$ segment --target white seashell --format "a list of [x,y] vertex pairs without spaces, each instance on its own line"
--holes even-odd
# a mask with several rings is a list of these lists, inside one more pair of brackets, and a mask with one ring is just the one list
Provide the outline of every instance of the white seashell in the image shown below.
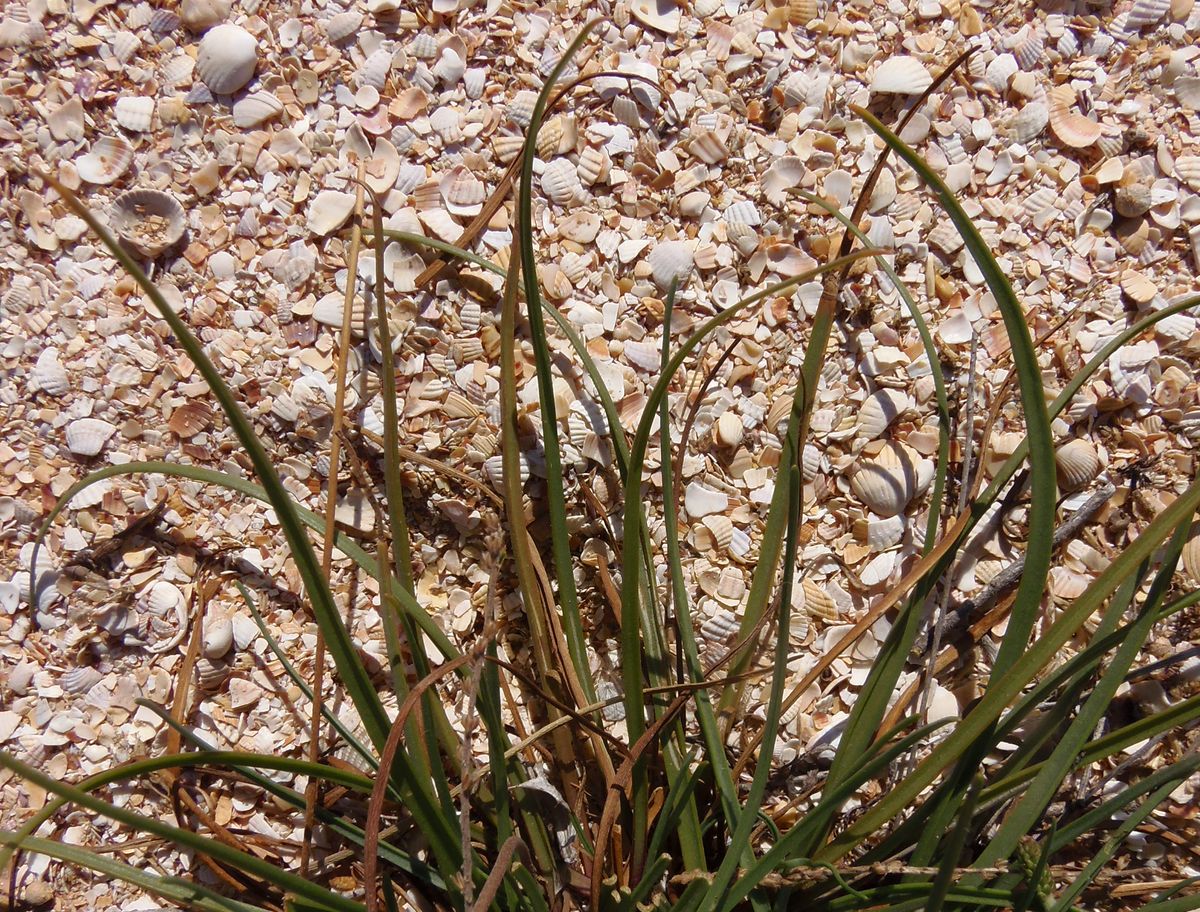
[[81,99],[78,95],[72,95],[67,101],[52,112],[47,118],[47,123],[54,138],[61,141],[71,140],[78,141],[83,138],[85,125],[84,111]]
[[114,108],[114,115],[118,123],[125,129],[136,132],[145,132],[150,130],[155,107],[155,99],[145,96],[127,96],[117,99]]
[[30,376],[31,382],[34,389],[40,390],[52,396],[62,396],[70,390],[70,384],[69,377],[65,368],[59,360],[59,352],[53,348],[47,348],[39,356]]
[[869,440],[879,438],[896,419],[913,405],[912,400],[902,391],[885,388],[877,391],[866,398],[856,416],[857,433]]
[[750,227],[755,227],[762,224],[762,217],[754,203],[747,200],[740,200],[728,206],[723,213],[723,218],[727,225],[742,225]]
[[103,676],[98,669],[92,666],[78,666],[70,669],[61,676],[60,682],[64,691],[74,694],[84,694],[102,680]]
[[1066,490],[1075,490],[1087,484],[1099,475],[1102,466],[1098,452],[1089,439],[1075,438],[1058,448],[1055,455],[1059,479]]
[[630,364],[639,369],[648,372],[654,372],[660,369],[661,365],[660,347],[650,341],[637,341],[631,340],[624,343],[624,352],[625,358]]
[[867,519],[862,521],[862,529],[861,538],[872,548],[878,551],[885,550],[899,544],[903,537],[907,524],[906,518],[900,515],[878,519]]
[[720,446],[732,447],[740,444],[744,438],[745,428],[741,419],[731,411],[727,410],[721,414],[714,426],[713,434],[715,442]]
[[381,91],[385,86],[393,63],[393,55],[391,51],[382,48],[375,51],[366,58],[358,72],[360,85],[367,85]]
[[1182,181],[1192,190],[1200,191],[1200,155],[1184,155],[1175,159],[1175,173],[1177,178]]
[[201,41],[196,61],[196,71],[200,79],[214,95],[231,95],[250,82],[257,65],[258,42],[249,32],[238,26],[226,23],[210,29]]
[[127,63],[140,46],[140,39],[136,34],[126,31],[119,31],[112,37],[112,47],[113,57],[121,63]]
[[696,519],[715,513],[722,513],[728,508],[728,496],[722,492],[708,488],[698,482],[692,481],[685,490],[685,508],[689,517]]
[[1184,546],[1181,559],[1184,572],[1195,582],[1200,582],[1200,523],[1194,523],[1191,528],[1189,536]]
[[384,195],[394,187],[400,172],[401,160],[398,151],[388,139],[380,137],[376,141],[373,154],[367,162],[365,170],[365,180],[374,192]]
[[1034,25],[1027,24],[1009,41],[1009,47],[1022,70],[1032,71],[1041,63],[1045,56],[1043,39],[1041,34]]
[[961,713],[957,697],[949,690],[939,684],[935,684],[932,691],[928,705],[927,718],[932,722],[947,719],[956,719],[960,717]]
[[692,134],[688,144],[688,150],[696,158],[708,165],[718,164],[728,158],[729,152],[723,133],[713,129],[700,129]]
[[1007,91],[1011,79],[1020,69],[1016,58],[1010,52],[995,56],[987,65],[984,75],[984,81],[997,92],[1002,94]]
[[110,223],[122,240],[143,256],[154,257],[176,244],[183,236],[186,226],[186,216],[181,204],[170,194],[155,190],[132,190],[122,194],[114,200],[110,215]]
[[454,86],[462,79],[466,71],[466,61],[451,47],[443,47],[438,60],[431,71],[448,86]]
[[228,17],[231,5],[229,0],[183,0],[179,8],[179,13],[181,21],[186,28],[197,33],[203,32],[217,25]]
[[456,216],[473,216],[478,215],[487,196],[485,184],[476,178],[465,166],[458,165],[439,181],[439,191],[448,211]]
[[1163,18],[1171,8],[1171,0],[1134,0],[1133,6],[1129,11],[1125,22],[1126,30],[1137,30],[1153,25]]
[[700,633],[703,640],[709,643],[723,643],[735,636],[740,626],[736,615],[724,608],[720,608],[710,617],[703,621],[700,627]]
[[228,678],[232,670],[232,664],[226,661],[216,661],[202,656],[195,664],[196,686],[201,691],[211,692],[219,688]]
[[66,430],[66,439],[69,450],[76,455],[85,456],[96,456],[117,430],[116,426],[104,420],[93,418],[79,418],[68,424]]
[[325,236],[340,228],[348,219],[354,210],[355,200],[354,194],[338,191],[327,190],[318,193],[309,206],[307,218],[308,230],[318,236]]
[[784,277],[795,277],[813,268],[817,265],[816,261],[801,249],[789,244],[779,243],[770,245],[765,248],[768,268],[772,271]]
[[555,204],[565,207],[571,207],[582,201],[585,196],[577,169],[569,159],[558,158],[546,165],[541,176],[541,185],[543,193]]
[[611,170],[611,157],[602,149],[593,148],[589,146],[580,154],[577,169],[583,184],[591,186],[601,181],[606,180]]
[[732,541],[734,531],[732,522],[729,517],[723,514],[718,514],[704,517],[702,524],[711,537],[714,548],[718,550],[724,550],[728,548]]
[[1200,109],[1200,76],[1189,76],[1177,78],[1173,84],[1173,89],[1176,99],[1183,107],[1194,111]]
[[802,159],[796,156],[787,155],[775,159],[762,178],[761,186],[769,201],[778,206],[783,205],[787,198],[786,190],[799,186],[807,170]]
[[910,56],[894,56],[886,59],[876,68],[871,78],[870,89],[873,94],[880,93],[911,95],[920,95],[932,85],[933,77],[919,60]]
[[558,223],[558,231],[562,237],[580,244],[589,244],[595,240],[601,226],[601,219],[597,213],[580,210],[571,214]]
[[1047,105],[1040,101],[1032,101],[1023,106],[1008,122],[1007,128],[1012,138],[1021,143],[1027,143],[1040,135],[1047,125],[1049,118],[1049,113]]
[[458,111],[449,107],[440,107],[429,118],[430,126],[440,137],[443,143],[447,145],[458,143],[463,139],[462,119]]
[[482,97],[487,85],[487,71],[482,68],[470,68],[465,71],[462,78],[465,92],[468,98],[473,100]]
[[123,175],[133,161],[133,148],[125,139],[118,137],[102,137],[93,143],[89,152],[75,162],[77,172],[82,179],[89,183],[100,185],[110,184]]
[[682,9],[672,0],[633,0],[629,5],[629,9],[635,19],[644,25],[672,36],[678,34],[682,20]]
[[325,23],[325,31],[329,40],[334,43],[340,42],[350,37],[358,32],[363,20],[362,14],[356,10],[351,10],[336,14]]
[[431,59],[438,55],[439,41],[433,34],[423,31],[416,35],[408,48],[409,54],[419,59]]
[[266,91],[257,91],[235,102],[232,109],[232,115],[235,126],[242,128],[250,128],[255,127],[274,118],[283,111],[283,104],[273,93]]
[[874,512],[883,518],[894,516],[902,512],[921,487],[921,479],[918,466],[919,460],[914,452],[902,444],[889,442],[875,457],[857,466],[850,480],[851,488],[856,496]]
[[666,290],[674,279],[682,284],[689,277],[694,265],[693,248],[687,241],[667,241],[654,245],[647,258],[653,278],[660,289]]
[[234,639],[234,630],[232,621],[227,615],[210,619],[205,625],[202,646],[203,655],[208,659],[215,660],[224,657],[232,647]]

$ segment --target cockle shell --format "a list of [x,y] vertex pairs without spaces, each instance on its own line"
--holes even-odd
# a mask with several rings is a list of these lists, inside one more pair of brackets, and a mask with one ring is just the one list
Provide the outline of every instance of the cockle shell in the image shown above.
[[125,129],[136,132],[145,132],[150,130],[155,107],[155,101],[152,97],[142,96],[128,96],[117,99],[114,108],[114,116],[118,123]]
[[70,385],[68,373],[60,361],[58,351],[53,348],[46,348],[40,355],[30,375],[30,379],[33,387],[55,397],[63,395],[69,391]]
[[210,29],[200,43],[196,64],[196,71],[201,81],[216,95],[231,95],[250,82],[257,65],[258,42],[249,32],[238,26],[226,23]]
[[444,144],[449,145],[461,142],[464,136],[462,125],[462,117],[458,110],[448,106],[437,108],[429,118],[430,125],[439,136]]
[[358,72],[359,79],[361,85],[368,85],[380,90],[384,88],[393,63],[393,55],[391,51],[382,48],[375,51],[366,58]]
[[579,175],[575,166],[568,158],[557,158],[546,165],[541,176],[541,186],[543,191],[552,202],[562,207],[570,207],[580,202],[584,195]]
[[317,194],[310,204],[307,217],[307,224],[310,231],[317,236],[325,236],[339,228],[347,221],[354,209],[355,199],[353,194],[339,191],[327,190]]
[[273,93],[266,91],[258,91],[248,95],[234,103],[232,110],[234,125],[241,128],[252,128],[272,119],[281,113],[284,108],[283,104]]
[[815,617],[831,623],[838,621],[840,614],[836,603],[825,588],[807,577],[802,580],[800,588],[803,594],[803,608],[810,617]]
[[1023,143],[1028,142],[1040,135],[1047,125],[1049,120],[1049,113],[1047,105],[1040,101],[1031,101],[1023,106],[1008,122],[1008,130],[1014,140]]
[[1074,490],[1084,486],[1098,476],[1102,468],[1100,457],[1093,443],[1089,439],[1077,438],[1069,441],[1057,449],[1055,456],[1059,479],[1066,490]]
[[69,450],[76,455],[85,456],[96,456],[117,430],[116,426],[104,420],[95,418],[79,418],[68,424],[66,430],[66,439]]
[[884,518],[900,514],[921,488],[923,480],[920,463],[925,462],[919,459],[916,453],[904,445],[889,441],[874,458],[858,464],[850,480],[851,488],[855,495],[875,513]]
[[886,94],[920,95],[934,82],[932,76],[923,64],[916,58],[902,55],[889,57],[879,64],[872,76],[870,86],[872,94]]
[[102,680],[103,676],[99,670],[92,666],[77,666],[64,673],[60,679],[61,686],[66,692],[74,694],[84,694]]
[[1019,66],[1015,57],[1011,54],[1006,53],[998,55],[989,62],[984,73],[984,80],[992,89],[1001,94],[1007,91],[1011,78],[1018,72]]
[[127,63],[137,50],[141,43],[140,39],[136,34],[126,31],[119,31],[113,36],[112,43],[113,58],[122,63]]
[[687,241],[667,241],[654,245],[647,258],[653,278],[660,289],[666,290],[674,279],[681,283],[686,280],[694,265],[693,248]]
[[1171,8],[1171,0],[1134,0],[1133,6],[1129,11],[1125,24],[1127,30],[1138,30],[1154,24],[1161,20]]
[[858,434],[869,439],[875,439],[881,436],[898,417],[913,405],[911,399],[902,391],[887,388],[876,391],[866,398],[858,412],[856,420]]
[[1073,148],[1085,148],[1095,143],[1100,139],[1102,132],[1100,124],[1070,109],[1074,99],[1074,91],[1068,86],[1058,86],[1047,93],[1048,109],[1048,121],[1051,129],[1060,141]]
[[1200,191],[1200,155],[1182,155],[1175,159],[1175,171],[1176,177],[1187,185],[1191,190]]
[[487,196],[486,186],[464,166],[458,165],[443,177],[438,185],[441,197],[450,213],[457,216],[473,216],[479,213]]
[[118,196],[112,205],[110,221],[119,236],[136,251],[147,257],[155,257],[175,244],[182,238],[186,227],[186,215],[181,205],[171,194],[155,190],[143,189],[129,191]]
[[580,154],[577,169],[583,184],[591,186],[607,178],[611,169],[611,158],[604,150],[588,146]]
[[1181,559],[1184,572],[1195,582],[1200,582],[1200,523],[1194,523],[1191,528],[1189,536],[1183,547]]
[[111,184],[126,172],[133,160],[133,148],[125,139],[118,137],[103,137],[93,142],[89,152],[75,162],[77,172],[82,179],[90,184],[103,185]]
[[325,31],[328,38],[332,43],[338,43],[358,32],[363,20],[362,14],[355,9],[333,15],[325,24]]
[[200,33],[217,25],[228,17],[231,5],[229,0],[183,0],[179,8],[180,19],[185,27],[193,32]]

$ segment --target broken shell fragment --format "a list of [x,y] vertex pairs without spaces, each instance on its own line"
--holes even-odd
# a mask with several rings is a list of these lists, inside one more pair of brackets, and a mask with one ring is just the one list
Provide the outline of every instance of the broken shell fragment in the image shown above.
[[217,25],[228,17],[231,5],[229,0],[183,0],[179,8],[180,20],[186,28],[194,32],[201,33]]
[[682,10],[675,4],[674,0],[633,0],[629,8],[634,18],[643,24],[669,35],[675,35],[679,30],[682,19]]
[[111,212],[111,222],[120,238],[136,251],[144,256],[155,257],[174,245],[182,238],[186,227],[186,215],[181,205],[171,194],[155,190],[144,189],[128,191],[122,194],[114,201]]
[[893,56],[884,60],[875,70],[870,85],[872,94],[886,94],[919,95],[929,88],[933,81],[932,75],[919,60],[910,56]]
[[250,94],[234,103],[232,110],[234,125],[241,128],[250,128],[255,127],[272,119],[281,113],[284,108],[283,104],[273,93],[266,91],[259,91]]
[[480,212],[487,195],[486,188],[482,181],[478,180],[465,166],[458,165],[439,182],[439,191],[448,211],[453,215],[464,216],[474,216]]
[[118,137],[103,137],[93,143],[89,152],[75,162],[77,172],[82,179],[90,184],[103,185],[111,184],[126,172],[133,160],[133,148],[125,139]]
[[79,418],[67,425],[66,438],[69,450],[74,454],[88,457],[97,455],[117,430],[116,426],[106,421],[95,418]]
[[201,81],[216,95],[229,95],[239,90],[249,82],[257,66],[258,42],[248,31],[236,25],[222,24],[209,30],[201,41],[196,62],[196,71]]
[[354,209],[355,199],[353,194],[339,191],[328,190],[318,193],[309,206],[307,224],[310,231],[317,236],[326,236],[339,228],[347,221]]
[[114,106],[114,117],[123,128],[135,132],[145,132],[150,130],[155,107],[155,101],[152,97],[140,96],[126,96],[118,99]]

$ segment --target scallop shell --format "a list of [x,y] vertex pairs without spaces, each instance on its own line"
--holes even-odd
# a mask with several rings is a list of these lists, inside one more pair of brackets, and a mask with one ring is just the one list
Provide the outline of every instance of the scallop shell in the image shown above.
[[329,40],[334,43],[340,42],[350,37],[358,32],[363,20],[362,14],[355,9],[337,14],[325,22],[325,31]]
[[267,91],[258,91],[248,95],[234,103],[232,110],[234,125],[240,128],[250,128],[255,127],[272,119],[283,112],[284,105],[275,95]]
[[254,36],[241,27],[226,23],[213,28],[206,33],[200,44],[196,62],[196,71],[200,79],[214,95],[230,95],[245,86],[253,76],[257,65],[258,43]]
[[729,150],[721,133],[712,129],[700,129],[691,135],[688,145],[689,152],[695,157],[706,164],[713,165],[723,161],[729,156]]
[[1200,191],[1200,156],[1194,155],[1184,155],[1175,159],[1175,173],[1177,178],[1182,181],[1192,190]]
[[186,227],[186,214],[174,196],[158,190],[132,190],[118,196],[113,202],[110,219],[110,223],[122,240],[143,256],[155,257],[175,244],[182,238]]
[[462,76],[464,89],[468,98],[473,100],[482,97],[487,85],[487,71],[482,68],[468,68]]
[[565,207],[572,207],[583,199],[584,193],[578,172],[574,164],[567,158],[557,158],[547,165],[541,175],[541,186],[544,193],[553,203]]
[[196,686],[200,691],[215,691],[227,680],[232,670],[232,665],[226,661],[215,661],[202,656],[195,664]]
[[46,348],[39,356],[30,376],[32,387],[55,397],[63,395],[70,390],[70,383],[68,374],[65,368],[59,360],[59,354],[57,350],[52,348]]
[[116,426],[104,420],[93,418],[81,418],[68,423],[66,430],[66,439],[69,450],[76,455],[85,456],[96,456],[117,430]]
[[444,47],[441,51],[437,62],[432,69],[433,74],[449,87],[458,83],[463,77],[466,71],[466,60],[451,47]]
[[366,58],[358,72],[360,85],[368,85],[382,91],[386,83],[393,63],[393,55],[391,51],[382,48],[375,51]]
[[1017,142],[1026,143],[1038,137],[1048,124],[1049,112],[1046,104],[1039,101],[1032,101],[1023,106],[1008,122],[1008,130],[1010,134]]
[[1200,110],[1200,76],[1187,76],[1176,79],[1172,87],[1177,101],[1184,107],[1193,111]]
[[660,289],[666,290],[673,280],[683,283],[693,270],[694,262],[692,246],[687,241],[666,241],[655,245],[647,257],[653,278]]
[[1073,148],[1085,148],[1094,144],[1100,139],[1102,132],[1100,124],[1080,114],[1071,111],[1070,107],[1074,100],[1074,91],[1068,86],[1058,86],[1047,93],[1049,109],[1048,120],[1051,130],[1062,143]]
[[1102,469],[1100,457],[1092,441],[1082,438],[1076,438],[1059,447],[1055,455],[1059,479],[1066,490],[1074,490],[1084,486],[1097,477]]
[[1195,582],[1200,582],[1200,523],[1194,523],[1191,528],[1189,537],[1185,543],[1182,553],[1182,564],[1184,572]]
[[1032,25],[1026,25],[1009,41],[1009,47],[1022,70],[1031,71],[1037,68],[1045,57],[1044,41],[1039,31]]
[[447,106],[438,108],[429,118],[430,126],[439,136],[444,144],[449,145],[461,142],[463,138],[462,118],[459,112],[455,109]]
[[202,401],[190,401],[181,405],[173,411],[168,422],[169,429],[181,438],[188,439],[205,430],[211,425],[212,417],[212,409]]
[[819,618],[830,623],[836,623],[840,617],[840,613],[836,603],[827,590],[810,579],[806,578],[800,583],[803,594],[803,606],[807,614],[811,617]]
[[1015,56],[1009,53],[998,55],[989,62],[984,73],[984,80],[992,89],[1001,94],[1007,91],[1010,79],[1018,72],[1019,66]]
[[326,236],[341,227],[352,214],[355,203],[354,195],[346,192],[327,190],[317,194],[310,204],[307,217],[307,228],[317,236]]
[[1134,0],[1133,6],[1129,11],[1125,24],[1127,30],[1137,30],[1153,25],[1162,19],[1171,8],[1171,0]]
[[850,480],[851,489],[858,498],[879,516],[886,518],[900,514],[917,493],[922,482],[918,465],[919,460],[914,452],[901,444],[890,442],[873,458],[859,464]]
[[114,116],[118,123],[125,129],[136,132],[145,132],[150,130],[155,107],[155,101],[152,97],[142,96],[128,96],[117,99],[114,108]]
[[872,76],[870,86],[872,94],[885,94],[920,95],[932,85],[933,77],[922,63],[914,57],[901,55],[889,57],[879,64]]
[[577,168],[583,185],[591,186],[608,178],[611,168],[611,158],[605,150],[588,147],[580,154]]
[[870,440],[881,437],[886,430],[896,419],[913,405],[912,400],[902,391],[884,388],[868,396],[859,409],[856,420],[858,434]]
[[64,691],[74,694],[81,694],[86,693],[104,678],[101,672],[93,666],[78,666],[70,669],[61,676],[60,683]]
[[140,45],[140,39],[136,34],[126,31],[119,31],[112,37],[112,48],[113,56],[119,63],[127,63],[137,50]]
[[487,196],[485,184],[475,177],[465,166],[459,165],[443,177],[438,185],[441,197],[450,213],[457,216],[473,216],[478,215]]

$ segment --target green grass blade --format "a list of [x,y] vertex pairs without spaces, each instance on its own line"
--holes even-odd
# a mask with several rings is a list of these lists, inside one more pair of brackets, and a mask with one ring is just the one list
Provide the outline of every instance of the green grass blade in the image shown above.
[[976,772],[966,793],[966,797],[957,814],[954,827],[947,838],[943,858],[931,886],[926,912],[940,912],[948,895],[962,857],[963,850],[966,846],[979,796],[984,780],[982,774]]
[[201,853],[273,885],[283,891],[324,904],[336,912],[361,912],[363,905],[339,895],[256,856],[243,852],[215,839],[206,838],[193,832],[103,801],[91,794],[65,784],[18,760],[6,752],[0,752],[0,766],[13,772],[50,793],[66,798],[78,806],[121,823],[137,831],[162,838],[181,848]]
[[327,646],[348,695],[354,704],[376,749],[381,751],[387,739],[388,719],[364,665],[358,656],[321,569],[314,547],[296,513],[294,504],[276,473],[273,462],[229,388],[195,336],[137,264],[77,197],[50,175],[44,178],[102,242],[148,296],[218,401],[231,427],[250,460],[279,522],[311,603],[314,616],[326,639]]

